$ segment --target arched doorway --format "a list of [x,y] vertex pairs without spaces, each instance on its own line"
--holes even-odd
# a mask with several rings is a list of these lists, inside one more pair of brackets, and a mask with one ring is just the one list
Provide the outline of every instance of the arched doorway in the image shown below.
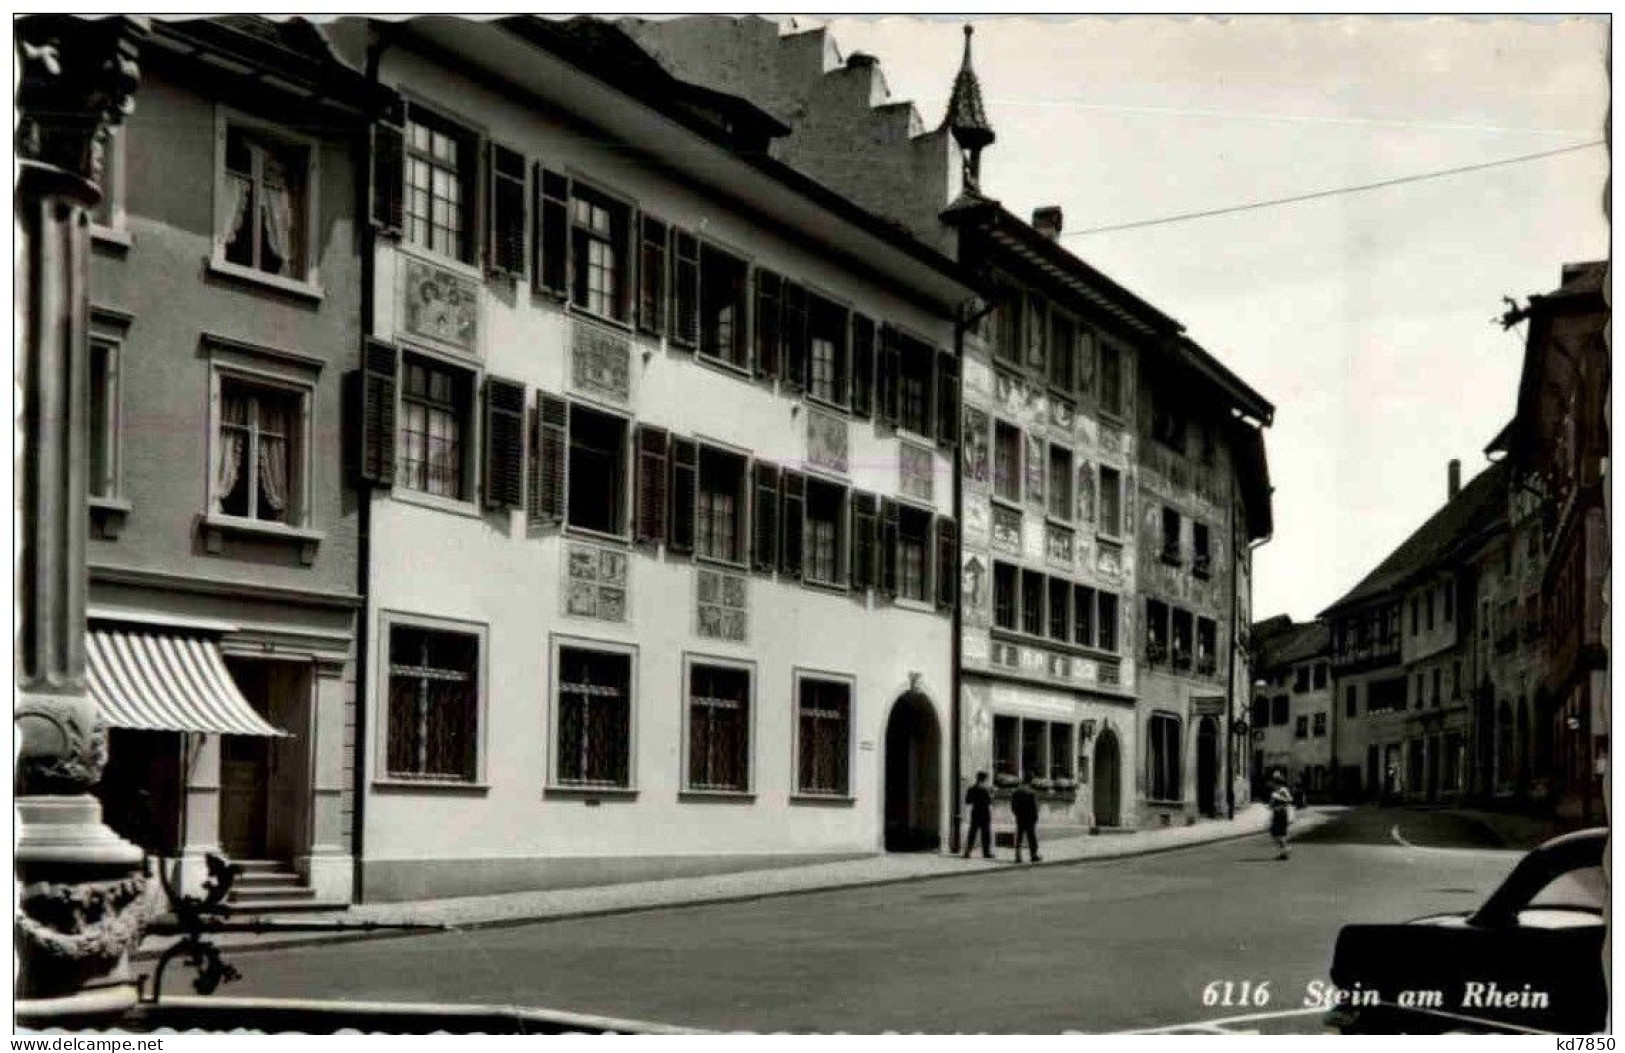
[[935,851],[940,845],[940,767],[941,739],[936,713],[929,699],[921,693],[912,691],[899,697],[893,707],[888,721],[885,746],[884,821],[885,847],[887,851]]
[[1101,827],[1115,827],[1121,824],[1120,795],[1120,750],[1117,737],[1113,731],[1106,729],[1101,732],[1095,748],[1093,780],[1094,824]]
[[1217,815],[1216,787],[1218,776],[1218,732],[1214,717],[1202,717],[1198,728],[1197,745],[1196,793],[1199,813],[1211,817]]

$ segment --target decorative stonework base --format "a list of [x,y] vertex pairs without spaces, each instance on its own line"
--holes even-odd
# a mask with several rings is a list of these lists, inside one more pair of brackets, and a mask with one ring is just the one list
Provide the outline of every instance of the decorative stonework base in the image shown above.
[[15,947],[19,969],[17,1013],[20,1021],[57,1021],[123,1012],[136,1002],[137,990],[128,962],[147,922],[158,910],[147,877],[141,872],[142,850],[117,836],[102,823],[100,803],[89,794],[19,797],[16,802],[19,836],[15,857],[21,890],[14,925]]

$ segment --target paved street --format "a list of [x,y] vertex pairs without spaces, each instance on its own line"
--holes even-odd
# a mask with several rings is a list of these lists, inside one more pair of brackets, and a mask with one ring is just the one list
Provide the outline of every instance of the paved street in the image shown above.
[[[1252,1006],[1202,1007],[1202,990],[1210,981],[1270,982],[1270,1011],[1300,1009],[1306,982],[1325,976],[1336,931],[1347,922],[1391,920],[1477,904],[1511,867],[1518,853],[1486,847],[1478,825],[1440,811],[1359,809],[1311,833],[1284,864],[1263,836],[1114,861],[595,918],[236,955],[245,979],[228,990],[240,995],[520,1004],[717,1029],[777,1030],[1053,1032],[1068,1029],[1107,1031],[1173,1026],[1261,1012]],[[1316,1032],[1318,1014],[1231,1025]]]

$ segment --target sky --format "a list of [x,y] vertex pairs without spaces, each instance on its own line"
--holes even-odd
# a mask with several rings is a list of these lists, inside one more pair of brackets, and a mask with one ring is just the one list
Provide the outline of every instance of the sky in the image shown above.
[[[1063,206],[1066,247],[1185,325],[1189,334],[1278,407],[1267,441],[1274,495],[1274,536],[1255,553],[1254,615],[1312,618],[1350,588],[1445,502],[1448,460],[1462,460],[1464,482],[1488,465],[1482,449],[1513,415],[1524,327],[1505,333],[1496,322],[1506,295],[1521,299],[1557,286],[1562,263],[1607,256],[1609,229],[1602,210],[1608,157],[1604,146],[1400,186],[1130,230],[1083,234],[1096,228],[1375,182],[1527,155],[1600,140],[1608,99],[1606,21],[1436,18],[975,17],[974,62],[998,141],[983,154],[982,189],[1020,216],[1046,204]],[[862,50],[878,58],[894,100],[913,100],[928,128],[939,125],[963,46],[959,18],[797,19],[797,27],[828,24],[843,56]]]

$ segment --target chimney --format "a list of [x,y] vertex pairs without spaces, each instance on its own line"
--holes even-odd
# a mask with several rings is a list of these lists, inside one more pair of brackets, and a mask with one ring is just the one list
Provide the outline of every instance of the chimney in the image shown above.
[[1035,208],[1032,214],[1032,225],[1039,233],[1052,240],[1056,239],[1061,234],[1063,227],[1063,215],[1061,207],[1057,205]]
[[1448,467],[1448,500],[1453,501],[1459,495],[1461,488],[1461,461],[1457,459],[1450,459]]

